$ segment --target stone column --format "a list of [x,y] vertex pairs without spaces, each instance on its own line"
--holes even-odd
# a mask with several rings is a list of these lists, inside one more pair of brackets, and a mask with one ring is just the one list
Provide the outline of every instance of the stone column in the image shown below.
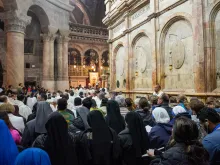
[[70,39],[71,38],[69,38],[65,36],[59,36],[57,40],[58,41],[57,54],[57,60],[58,74],[58,78],[56,84],[56,89],[58,90],[65,91],[65,89],[69,89],[69,84],[68,67],[68,43]]
[[24,83],[24,36],[25,30],[27,23],[27,21],[23,21],[26,19],[22,19],[15,17],[11,18],[13,19],[9,19],[5,21],[6,24],[5,29],[6,27],[7,45],[6,58],[7,68],[6,66],[7,85],[13,85],[13,87],[17,87],[19,83],[25,84]]
[[43,67],[42,65],[43,70],[42,83],[41,85],[46,89],[51,90],[49,91],[54,91],[55,86],[54,79],[54,41],[55,37],[52,35],[48,34],[44,34],[42,35],[44,44],[43,49]]

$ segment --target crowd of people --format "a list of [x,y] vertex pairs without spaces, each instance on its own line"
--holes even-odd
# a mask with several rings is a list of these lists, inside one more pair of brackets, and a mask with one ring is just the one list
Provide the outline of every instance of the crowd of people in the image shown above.
[[170,96],[162,91],[160,85],[155,85],[155,91],[151,96],[145,97],[137,97],[134,101],[130,98],[125,98],[122,93],[109,92],[106,88],[99,89],[78,87],[52,93],[40,87],[23,87],[21,83],[16,90],[9,85],[7,89],[1,88],[0,93],[0,165],[181,165],[220,165],[220,103],[216,98],[210,97],[204,103],[196,97],[189,100],[185,95],[174,96]]

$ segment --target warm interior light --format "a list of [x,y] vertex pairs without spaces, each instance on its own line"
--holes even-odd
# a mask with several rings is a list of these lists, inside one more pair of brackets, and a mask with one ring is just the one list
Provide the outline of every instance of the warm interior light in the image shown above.
[[92,69],[94,69],[94,66],[92,66]]
[[74,68],[76,68],[76,65],[74,65]]
[[95,67],[93,71],[95,72],[96,71]]
[[85,68],[85,65],[83,65],[83,68]]
[[100,66],[101,70],[103,69],[102,65],[101,68]]

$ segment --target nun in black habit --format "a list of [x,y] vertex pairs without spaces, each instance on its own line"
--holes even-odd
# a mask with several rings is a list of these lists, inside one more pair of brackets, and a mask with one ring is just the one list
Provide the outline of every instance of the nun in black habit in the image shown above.
[[47,134],[38,136],[38,137],[33,144],[33,147],[41,148],[47,152],[50,158],[51,162],[52,165],[78,165],[78,163],[76,155],[74,143],[74,139],[72,134],[68,132],[68,125],[66,121],[63,116],[59,113],[57,112],[53,112],[50,116],[46,125]]
[[121,132],[121,131],[125,129],[125,124],[124,117],[121,115],[120,110],[119,104],[115,101],[113,100],[111,100],[107,102],[107,114],[105,118],[106,122],[110,128],[111,127],[114,131],[115,130],[117,134]]
[[121,151],[120,146],[120,142],[117,135],[115,131],[108,127],[108,126],[105,121],[101,112],[97,110],[93,110],[95,111],[91,111],[88,115],[88,123],[91,128],[90,128],[76,136],[75,140],[77,157],[79,161],[79,165],[121,165],[120,158]]
[[123,150],[123,160],[125,165],[141,165],[148,164],[148,159],[143,160],[142,155],[146,154],[146,153],[149,148],[149,139],[148,134],[145,129],[144,124],[140,116],[137,112],[130,112],[126,114],[125,120],[127,124],[127,128],[120,133],[119,134],[120,141],[121,147]]

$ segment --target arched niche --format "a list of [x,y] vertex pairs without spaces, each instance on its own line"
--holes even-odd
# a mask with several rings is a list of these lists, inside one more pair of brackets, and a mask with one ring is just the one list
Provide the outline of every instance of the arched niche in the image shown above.
[[108,51],[104,51],[102,55],[101,62],[102,62],[102,66],[107,67],[109,67],[109,51],[107,50]]
[[83,64],[87,66],[95,65],[97,68],[99,63],[99,58],[98,54],[95,50],[91,49],[90,49],[86,51],[84,55]]
[[151,90],[152,88],[152,52],[150,39],[143,33],[139,33],[134,39],[132,43],[133,52],[132,65],[132,70],[131,68],[132,74],[132,81],[133,89],[147,89]]
[[38,19],[40,23],[41,27],[41,31],[45,33],[49,32],[49,28],[50,22],[48,16],[42,7],[41,7],[37,5],[32,5],[31,7],[30,5],[29,11],[28,9],[27,15],[33,17],[33,14],[36,15],[36,16]]
[[76,49],[72,48],[70,48],[68,52],[68,64],[71,65],[81,65],[82,64],[80,51]]
[[168,22],[163,29],[161,36],[160,45],[161,45],[160,49],[160,53],[162,57],[160,62],[161,66],[161,81],[162,85],[166,90],[171,91],[190,91],[194,90],[194,76],[193,65],[194,61],[193,46],[194,42],[193,41],[193,33],[191,23],[185,17],[181,16],[177,16],[168,21]]
[[117,46],[114,51],[114,55],[113,68],[114,69],[113,76],[114,76],[113,80],[115,84],[114,88],[124,89],[126,88],[126,84],[127,82],[126,78],[127,72],[127,64],[126,66],[127,61],[127,57],[125,53],[125,47],[121,44]]

